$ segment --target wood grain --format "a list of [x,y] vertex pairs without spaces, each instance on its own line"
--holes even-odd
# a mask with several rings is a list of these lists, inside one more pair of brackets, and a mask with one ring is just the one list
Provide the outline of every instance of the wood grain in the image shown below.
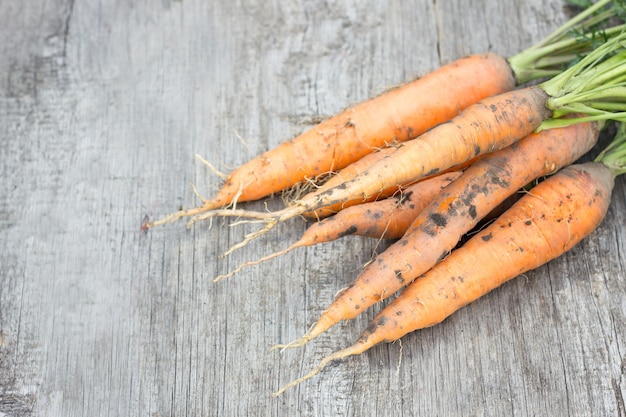
[[[600,228],[568,254],[503,286],[436,326],[340,363],[277,399],[269,393],[307,371],[329,352],[352,342],[380,308],[333,329],[303,349],[270,354],[269,346],[298,337],[382,245],[358,237],[297,251],[214,285],[210,280],[240,263],[284,247],[297,239],[306,224],[295,220],[223,260],[218,256],[250,230],[216,221],[186,230],[180,223],[143,233],[138,229],[144,215],[157,216],[197,203],[189,185],[192,181],[208,197],[219,187],[220,179],[192,157],[196,152],[226,171],[305,129],[317,120],[469,53],[492,51],[508,56],[534,43],[572,15],[560,0],[471,0],[384,2],[162,0],[158,1],[33,0],[26,2],[0,1],[0,321],[0,416],[411,416],[426,415],[449,416],[626,416],[626,230],[626,181],[619,177],[609,214]],[[278,197],[247,205],[254,209],[277,208],[282,204]]]

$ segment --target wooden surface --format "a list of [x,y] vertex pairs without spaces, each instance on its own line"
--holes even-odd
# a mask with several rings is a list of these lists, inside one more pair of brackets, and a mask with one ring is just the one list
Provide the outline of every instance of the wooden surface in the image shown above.
[[[267,348],[299,336],[380,246],[367,239],[353,238],[298,251],[214,285],[211,278],[296,240],[306,226],[302,221],[291,222],[224,260],[218,256],[250,230],[245,226],[199,224],[187,232],[181,223],[143,233],[138,228],[145,214],[156,217],[197,203],[189,185],[192,181],[209,197],[221,180],[192,157],[196,152],[226,171],[346,107],[469,53],[492,51],[508,56],[532,44],[572,15],[560,0],[441,0],[324,2],[320,1],[190,0],[131,1],[61,0],[0,1],[0,407],[0,416],[480,416],[625,416],[626,378],[626,181],[618,179],[610,211],[600,228],[569,254],[507,284],[438,325],[340,363],[277,399],[269,394],[310,369],[325,355],[352,342],[379,308],[350,323],[339,325],[305,348],[279,354]],[[256,209],[281,207],[279,197],[247,205]]]

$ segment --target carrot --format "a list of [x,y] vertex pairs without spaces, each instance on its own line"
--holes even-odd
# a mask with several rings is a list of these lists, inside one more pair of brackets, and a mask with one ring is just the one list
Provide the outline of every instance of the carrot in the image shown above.
[[[340,171],[316,190],[305,196],[304,199],[311,199],[336,186],[338,186],[360,175],[375,163],[391,155],[396,149],[393,147],[389,147],[369,154]],[[320,208],[314,211],[302,213],[302,216],[311,220],[315,219],[319,220],[335,214],[347,208],[365,203],[387,198],[395,194],[402,189],[417,182],[411,182],[407,184],[395,184],[370,196],[365,199],[355,199]],[[463,164],[456,166],[430,177],[430,178],[447,173],[462,171],[475,162],[479,158],[475,158]]]
[[[324,222],[328,225],[333,224],[337,226],[343,224],[344,230],[340,235],[346,235],[349,230],[351,234],[379,239],[398,239],[402,237],[412,222],[426,205],[445,187],[459,177],[463,173],[459,171],[454,171],[432,177],[400,189],[395,195],[389,198],[346,208],[328,219],[311,226],[311,228],[317,225],[321,227]],[[333,237],[332,233],[328,237]]]
[[301,181],[344,167],[371,152],[388,144],[409,140],[456,115],[460,110],[481,99],[514,88],[516,82],[507,60],[496,54],[488,53],[465,57],[442,67],[412,82],[357,105],[323,122],[299,136],[276,147],[251,160],[231,173],[215,197],[199,207],[176,212],[158,221],[144,224],[144,228],[149,228],[238,202],[257,200],[292,186]]
[[626,173],[626,149],[622,127],[622,137],[618,139],[614,148],[594,162],[569,166],[537,185],[494,222],[410,285],[391,303],[381,311],[353,345],[329,355],[310,373],[286,385],[273,395],[278,395],[288,389],[317,374],[332,361],[359,354],[382,342],[392,342],[413,331],[438,324],[454,312],[515,277],[540,266],[565,253],[598,227],[604,218],[609,207],[615,176]]
[[243,263],[233,270],[214,279],[215,282],[233,275],[246,267],[259,264],[290,252],[294,249],[331,241],[350,235],[363,236],[378,239],[396,239],[402,237],[412,222],[423,208],[445,187],[461,175],[460,170],[435,176],[402,189],[394,196],[383,200],[366,203],[347,208],[334,215],[323,220],[312,224],[304,233],[301,238],[286,249],[273,253],[257,260]]
[[[625,32],[612,38],[559,75],[539,85],[525,88],[490,97],[470,106],[453,119],[430,130],[416,139],[403,143],[391,154],[351,180],[318,194],[301,199],[292,206],[276,212],[255,212],[244,210],[215,210],[198,216],[191,221],[216,216],[235,216],[260,219],[266,222],[264,229],[247,235],[244,241],[232,247],[227,253],[231,252],[271,229],[277,223],[320,208],[355,199],[364,199],[391,186],[408,183],[464,163],[477,156],[507,147],[538,129],[555,126],[562,126],[586,121],[611,119],[626,120],[626,105],[622,99],[626,94],[623,79],[626,75],[626,49],[622,44],[626,39]],[[592,116],[566,119],[561,116],[584,111]]]
[[[290,207],[276,214],[275,218],[282,220],[304,210],[312,210],[352,199],[367,197],[390,186],[416,180],[465,162],[476,156],[508,146],[540,127],[543,121],[553,116],[561,116],[575,109],[584,109],[591,113],[598,114],[602,112],[601,105],[595,100],[610,100],[626,71],[623,56],[624,48],[618,43],[626,37],[622,34],[587,56],[580,65],[576,65],[560,75],[538,86],[529,87],[487,98],[476,104],[470,106],[453,119],[434,128],[415,139],[401,144],[391,155],[376,163],[360,176],[311,198],[296,202],[302,207]],[[618,49],[623,54],[607,61],[606,65],[596,66],[596,60]],[[598,74],[602,71],[614,79],[605,81]],[[593,101],[587,99],[586,95],[593,95]],[[612,117],[609,112],[602,115]],[[570,120],[565,123],[575,122]]]
[[595,121],[552,129],[532,134],[517,143],[497,152],[491,153],[471,166],[456,180],[449,185],[420,212],[401,239],[389,247],[367,266],[352,284],[338,295],[335,300],[322,314],[319,319],[304,336],[286,345],[276,345],[280,348],[301,346],[319,335],[340,321],[354,318],[374,304],[387,298],[427,271],[448,254],[459,242],[461,238],[502,202],[521,188],[538,177],[548,175],[563,167],[572,163],[591,149],[598,139],[598,127]]
[[595,14],[611,2],[601,0],[557,30],[543,41],[509,59],[491,53],[466,57],[442,67],[419,79],[351,108],[248,162],[228,175],[225,183],[214,198],[204,201],[201,206],[176,212],[156,221],[147,221],[142,225],[143,229],[175,221],[183,217],[196,216],[207,211],[241,202],[255,200],[285,189],[299,182],[345,166],[376,149],[389,144],[413,139],[429,129],[457,115],[459,111],[482,99],[514,88],[517,80],[524,82],[554,74],[566,62],[572,59],[572,53],[581,54],[595,47],[595,43],[584,37],[572,38],[568,34],[577,28],[584,32],[589,29],[586,23],[589,18],[598,23]]

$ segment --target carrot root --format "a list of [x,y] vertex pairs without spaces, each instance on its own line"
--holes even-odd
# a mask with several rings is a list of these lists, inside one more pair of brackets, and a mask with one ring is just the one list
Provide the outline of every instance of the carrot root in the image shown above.
[[245,246],[253,240],[263,235],[268,232],[279,223],[298,216],[302,214],[306,209],[301,206],[291,206],[275,212],[262,212],[239,209],[217,209],[204,212],[193,217],[188,221],[187,226],[189,228],[196,222],[216,217],[237,217],[250,219],[254,219],[265,222],[265,226],[257,231],[247,234],[242,242],[234,245],[230,248],[221,256],[224,257],[229,255],[236,250]]
[[155,221],[150,221],[148,220],[143,223],[141,227],[142,230],[147,230],[157,226],[159,226],[175,222],[183,218],[188,217],[194,217],[202,215],[204,213],[209,212],[213,208],[206,201],[204,205],[188,209],[181,210],[171,213],[160,219]]
[[278,344],[273,346],[270,350],[271,351],[278,349],[280,349],[281,352],[287,349],[294,348],[302,347],[307,343],[320,335],[333,326],[336,322],[332,320],[328,314],[322,314],[319,320],[313,324],[305,334],[298,338],[292,341],[285,344]]
[[271,352],[278,349],[280,349],[281,354],[284,350],[291,348],[295,348],[304,346],[308,341],[312,340],[313,337],[308,336],[307,332],[306,334],[297,339],[294,340],[286,344],[277,344],[273,346],[270,348],[270,352]]
[[278,251],[258,259],[253,261],[249,261],[242,263],[234,269],[225,274],[217,276],[212,282],[217,282],[223,279],[228,278],[234,275],[239,272],[243,269],[250,266],[254,266],[275,258],[286,254],[290,252],[294,249],[302,245],[294,244],[285,249]]
[[215,174],[221,178],[225,180],[227,180],[229,175],[224,173],[220,171],[213,165],[201,156],[198,154],[194,154],[195,158],[199,160],[200,162],[206,166]]
[[281,210],[273,212],[263,212],[241,209],[224,209],[200,210],[201,208],[184,210],[185,213],[194,210],[199,210],[198,214],[195,215],[191,214],[192,218],[188,221],[187,225],[188,227],[194,224],[194,223],[216,217],[237,217],[250,219],[263,220],[270,222],[275,221],[281,222],[298,216],[304,212],[306,209],[298,205],[294,206],[290,206]]
[[246,235],[242,241],[232,246],[225,252],[220,257],[226,257],[232,253],[236,250],[241,248],[245,246],[253,240],[263,235],[271,230],[279,222],[275,220],[269,220],[262,229],[250,233]]
[[333,353],[322,359],[318,366],[307,374],[297,379],[296,379],[285,385],[277,391],[272,394],[272,396],[277,397],[290,388],[294,387],[318,374],[329,364],[334,361],[346,358],[347,357],[359,354],[371,347],[369,343],[358,342],[353,345],[342,350]]

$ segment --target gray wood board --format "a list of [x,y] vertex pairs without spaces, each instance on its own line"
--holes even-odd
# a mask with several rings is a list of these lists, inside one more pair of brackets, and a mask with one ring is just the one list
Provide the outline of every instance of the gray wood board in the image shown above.
[[[148,2],[50,0],[0,1],[0,232],[0,416],[322,416],[513,415],[626,416],[626,344],[625,180],[618,178],[610,210],[601,227],[568,254],[501,287],[435,326],[342,362],[276,399],[269,394],[310,369],[325,355],[354,341],[380,307],[349,323],[340,324],[304,348],[279,353],[267,351],[271,345],[298,337],[369,259],[387,246],[364,238],[351,238],[298,251],[242,272],[228,281],[212,284],[211,278],[296,240],[307,225],[301,221],[289,222],[223,260],[218,256],[252,229],[247,226],[231,227],[220,221],[187,229],[178,223],[144,233],[138,228],[145,214],[155,217],[198,203],[189,185],[194,182],[205,197],[214,193],[222,180],[193,158],[196,152],[226,171],[310,127],[316,121],[465,55],[490,50],[508,56],[531,45],[572,15],[560,0],[362,2],[165,0]],[[245,205],[252,209],[279,208],[283,203],[276,197]]]

